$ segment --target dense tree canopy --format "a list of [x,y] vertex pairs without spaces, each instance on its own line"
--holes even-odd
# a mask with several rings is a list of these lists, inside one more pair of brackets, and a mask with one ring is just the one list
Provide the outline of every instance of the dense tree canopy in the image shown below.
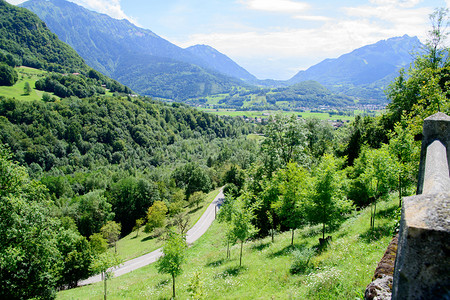
[[0,63],[0,86],[10,86],[14,85],[17,81],[18,79],[18,75],[14,68],[10,66],[5,63]]

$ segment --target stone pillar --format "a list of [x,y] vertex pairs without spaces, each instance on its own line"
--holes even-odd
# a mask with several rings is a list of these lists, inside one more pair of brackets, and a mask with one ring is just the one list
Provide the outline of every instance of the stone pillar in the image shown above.
[[[425,168],[427,160],[426,157],[428,147],[435,141],[439,141],[446,149],[447,162],[447,171],[448,169],[448,162],[450,158],[450,117],[443,113],[439,112],[429,117],[424,120],[423,131],[423,135],[421,149],[421,153],[418,178],[417,194],[423,194],[423,189],[425,173]],[[450,177],[450,174],[446,175]]]
[[392,291],[392,299],[450,299],[450,178],[448,162],[450,155],[450,119],[446,114],[438,113],[424,120],[424,125],[418,185],[417,189],[418,195],[404,198],[403,202],[398,245],[398,250],[396,259]]

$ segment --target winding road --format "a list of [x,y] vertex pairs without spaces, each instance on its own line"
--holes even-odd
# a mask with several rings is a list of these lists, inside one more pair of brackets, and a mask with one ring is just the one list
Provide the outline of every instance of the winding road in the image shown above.
[[[187,243],[191,244],[201,237],[207,230],[215,219],[217,209],[222,203],[224,199],[223,189],[221,189],[219,193],[207,208],[203,214],[193,227],[187,232],[186,239]],[[163,255],[162,248],[160,248],[149,253],[125,262],[114,269],[114,276],[117,277],[155,262]],[[82,286],[102,281],[101,274],[98,274],[87,279],[80,281],[78,285]]]

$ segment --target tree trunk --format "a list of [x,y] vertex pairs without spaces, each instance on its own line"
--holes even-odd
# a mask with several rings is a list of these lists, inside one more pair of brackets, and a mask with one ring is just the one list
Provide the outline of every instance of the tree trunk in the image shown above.
[[370,208],[370,229],[374,228],[372,227],[373,221],[373,203],[371,203]]
[[375,221],[376,207],[376,201],[375,199],[374,206],[374,212],[373,216],[374,214],[373,219],[373,229],[375,226]]
[[323,227],[322,231],[323,235],[323,239],[325,239],[325,222],[323,222]]
[[241,245],[240,256],[240,263],[239,267],[241,267],[242,263],[242,255],[243,245],[243,241],[241,241]]
[[107,280],[105,272],[102,273],[102,274],[104,282],[104,300],[108,299],[107,298]]
[[271,238],[273,244],[274,242],[274,228],[272,226]]
[[292,229],[292,234],[291,241],[291,245],[293,245],[294,237],[294,233],[295,229]]
[[229,246],[230,242],[228,240],[227,243],[227,258],[230,258],[230,251]]
[[399,171],[399,207],[401,207],[402,203],[402,188],[401,175]]
[[176,296],[175,291],[175,274],[172,274],[173,286],[173,298],[174,300]]

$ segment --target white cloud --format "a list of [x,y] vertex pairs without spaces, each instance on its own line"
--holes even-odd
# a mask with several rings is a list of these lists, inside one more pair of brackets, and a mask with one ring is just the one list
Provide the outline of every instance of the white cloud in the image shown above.
[[278,1],[270,0],[247,0],[243,3],[250,9],[264,11],[272,12],[295,13],[295,12],[304,11],[310,8],[310,5],[306,3],[289,0],[276,0]]
[[22,3],[28,0],[7,0],[5,1],[11,4],[16,5],[17,5]]
[[319,16],[302,16],[297,13],[294,17],[298,19],[324,21],[320,26],[304,28],[274,29],[270,31],[262,32],[256,29],[251,31],[230,33],[196,34],[189,37],[189,41],[179,44],[186,46],[197,44],[208,44],[225,53],[259,78],[265,78],[288,79],[298,71],[306,68],[326,58],[333,58],[363,46],[374,43],[380,40],[403,35],[417,36],[424,42],[428,26],[428,15],[432,12],[432,8],[405,8],[406,4],[410,5],[418,1],[402,1],[372,0],[370,5],[343,8],[344,14],[333,19]]
[[[133,18],[127,15],[123,10],[121,6],[121,0],[68,0],[89,9],[102,13],[106,14],[113,18],[118,19],[126,19],[135,24],[138,22]],[[5,0],[8,2],[15,5],[23,3],[28,0]]]
[[68,0],[70,1],[87,8],[102,13],[106,14],[113,18],[118,19],[126,19],[133,23],[137,24],[137,21],[131,17],[125,14],[121,6],[121,0]]
[[303,15],[297,15],[299,16],[294,16],[295,19],[297,19],[309,21],[321,21],[323,22],[330,21],[333,19],[325,16]]
[[410,8],[415,6],[421,2],[423,0],[370,0],[370,2],[376,5],[387,6],[396,6],[406,8]]

